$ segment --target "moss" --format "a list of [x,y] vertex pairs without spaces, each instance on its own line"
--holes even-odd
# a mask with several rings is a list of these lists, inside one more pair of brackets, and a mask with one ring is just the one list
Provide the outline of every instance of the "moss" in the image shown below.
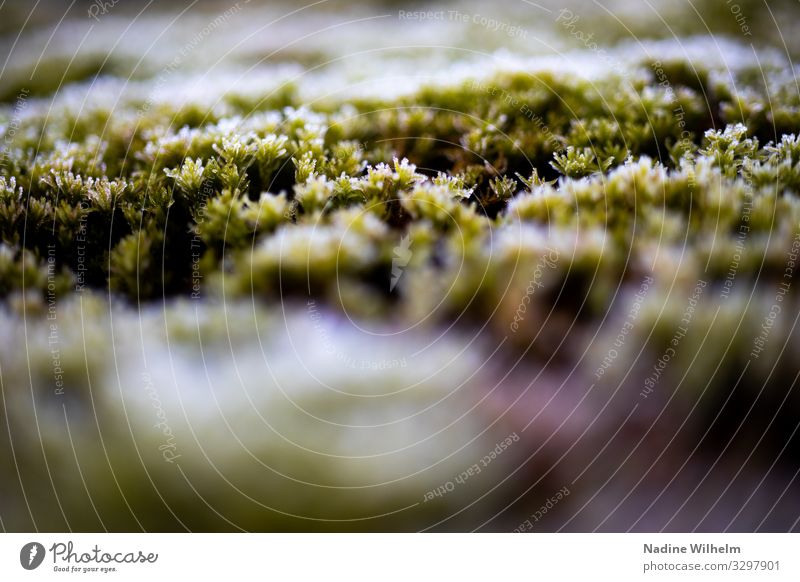
[[[708,406],[723,409],[734,371],[742,372],[751,399],[756,386],[769,385],[769,403],[779,402],[780,381],[789,385],[797,343],[789,320],[772,324],[773,334],[749,369],[740,369],[781,285],[796,285],[797,271],[789,268],[800,232],[800,102],[787,63],[765,52],[763,68],[746,64],[729,69],[676,55],[642,58],[624,71],[586,53],[587,75],[533,62],[450,73],[452,78],[387,95],[348,95],[329,88],[325,70],[308,74],[323,86],[316,100],[302,81],[221,93],[213,103],[196,94],[183,101],[156,96],[157,80],[140,80],[136,91],[84,96],[85,83],[43,100],[51,85],[35,86],[24,111],[9,103],[1,112],[4,149],[0,177],[0,318],[14,334],[47,332],[49,309],[57,309],[59,326],[90,337],[62,336],[64,370],[77,396],[69,405],[87,418],[95,391],[103,394],[97,427],[90,424],[76,437],[98,455],[99,432],[109,431],[114,469],[125,483],[143,484],[155,467],[153,486],[137,487],[129,500],[152,529],[197,528],[301,529],[309,524],[289,516],[306,507],[320,519],[345,519],[417,504],[423,489],[440,485],[442,470],[427,470],[430,455],[411,452],[407,434],[446,432],[437,455],[474,456],[478,435],[517,394],[495,394],[490,386],[523,361],[519,391],[550,364],[568,396],[555,402],[570,411],[602,363],[643,280],[652,281],[635,326],[591,398],[586,424],[616,391],[639,398],[628,372],[644,378],[672,342],[688,296],[702,280],[705,300],[663,384],[677,390],[666,419],[686,419],[702,385]],[[159,454],[139,379],[149,360],[168,396],[163,394],[185,452],[185,469],[212,506],[226,507],[230,521],[196,510],[195,494],[173,478]],[[2,369],[17,386],[36,385],[38,398],[51,404],[52,348],[39,338],[28,359],[2,346]],[[422,365],[386,371],[391,357],[368,359],[379,338],[417,327]],[[93,465],[87,479],[117,529],[141,526],[116,491],[97,485],[115,479],[109,468]],[[421,475],[382,497],[349,489],[352,475],[391,480],[408,459]],[[354,457],[345,461],[288,446],[249,415],[255,409],[305,445],[330,446]],[[398,464],[366,459],[353,433],[401,447]],[[481,338],[492,350],[494,371],[482,377],[486,345],[465,348],[448,335],[441,347],[426,344],[442,330]],[[441,418],[426,409],[408,432],[393,427],[396,417],[452,398],[456,405]],[[207,465],[207,444],[225,474],[248,495],[248,503],[229,502],[224,478]],[[326,426],[304,432],[308,418],[276,396],[285,387]],[[20,390],[13,386],[11,424],[22,432],[30,421]],[[446,499],[419,509],[425,519],[446,520],[460,504]],[[667,390],[641,405],[634,436],[646,431],[652,406],[669,404]],[[64,509],[80,528],[98,527],[73,497]],[[139,468],[123,463],[139,451],[130,436],[139,430],[149,447]],[[65,428],[57,422],[46,444],[58,452]],[[373,335],[356,340],[343,331],[351,320]],[[354,396],[396,396],[392,409]],[[83,78],[96,67],[90,58],[66,78]],[[267,459],[276,462],[265,486],[258,469]],[[709,432],[721,444],[732,433],[726,424]],[[377,523],[405,527],[418,522],[398,516]],[[448,369],[462,351],[478,361]],[[248,422],[210,417],[219,407]],[[607,444],[621,424],[590,438]],[[565,422],[570,438],[581,439],[586,429]],[[276,476],[282,469],[307,482],[301,486]],[[355,392],[319,390],[318,379]],[[796,298],[787,297],[783,313],[797,312]],[[133,433],[119,404],[131,405]],[[329,496],[318,493],[311,481],[337,491]],[[162,492],[176,514],[159,510]],[[463,412],[468,428],[449,426]],[[253,445],[253,455],[238,452],[242,442]],[[538,431],[527,445],[550,440]],[[279,511],[266,507],[275,490]],[[203,392],[216,381],[225,393]],[[532,472],[547,470],[547,463],[536,460]],[[298,369],[320,374],[298,380]],[[527,449],[512,460],[526,463]],[[715,363],[695,362],[699,353]]]

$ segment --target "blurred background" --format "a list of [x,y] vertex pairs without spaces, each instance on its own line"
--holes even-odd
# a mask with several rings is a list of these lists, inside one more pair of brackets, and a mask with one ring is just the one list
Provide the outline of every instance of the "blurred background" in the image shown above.
[[[3,99],[10,100],[24,84],[36,96],[50,93],[61,84],[93,78],[100,73],[138,81],[156,76],[199,33],[204,41],[181,57],[179,72],[201,71],[206,74],[235,67],[244,70],[287,63],[320,72],[327,67],[346,68],[351,75],[373,75],[373,68],[362,69],[365,53],[393,60],[412,60],[414,68],[430,74],[444,62],[470,60],[470,55],[505,51],[518,55],[549,55],[583,49],[592,41],[604,47],[636,45],[645,40],[714,35],[795,57],[800,47],[796,32],[798,9],[796,1],[722,0],[639,2],[616,0],[604,2],[503,0],[486,5],[480,2],[352,2],[328,0],[304,4],[251,1],[232,2],[209,0],[167,2],[130,0],[61,3],[55,0],[42,0],[32,5],[13,2],[5,3],[0,31],[6,61],[3,70]],[[580,17],[587,38],[576,35],[563,25],[568,14]],[[472,16],[477,15],[509,25],[491,32]],[[399,14],[416,12],[441,13],[439,17],[403,18]],[[203,28],[216,21],[212,31],[202,35]],[[464,22],[455,13],[468,16]]]

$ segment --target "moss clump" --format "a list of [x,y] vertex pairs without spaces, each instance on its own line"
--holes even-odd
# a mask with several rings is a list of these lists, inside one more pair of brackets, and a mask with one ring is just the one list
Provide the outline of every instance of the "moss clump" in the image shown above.
[[[26,250],[42,257],[49,245],[56,245],[58,269],[76,273],[76,232],[86,229],[80,249],[91,261],[89,284],[141,299],[166,293],[187,295],[193,287],[190,263],[201,252],[209,284],[219,280],[225,263],[254,266],[233,271],[231,292],[249,293],[253,279],[263,288],[277,286],[277,265],[261,255],[284,239],[296,256],[306,254],[322,280],[338,270],[350,276],[383,290],[394,247],[414,223],[427,224],[446,239],[458,229],[461,247],[481,248],[491,236],[519,220],[555,232],[580,228],[602,230],[609,242],[603,249],[612,263],[630,248],[638,264],[656,231],[662,243],[682,245],[691,237],[700,248],[711,236],[717,243],[691,253],[724,255],[741,221],[745,201],[753,207],[747,244],[758,250],[762,231],[792,232],[796,224],[795,195],[799,179],[795,134],[763,141],[769,120],[791,118],[797,101],[778,80],[766,89],[755,82],[745,66],[725,83],[715,70],[680,62],[644,63],[634,75],[591,82],[554,73],[500,73],[456,87],[426,87],[394,101],[363,99],[350,103],[323,102],[317,112],[298,104],[279,110],[233,113],[227,118],[180,127],[159,120],[180,119],[182,109],[149,111],[134,126],[126,113],[136,102],[123,102],[112,117],[91,109],[48,122],[43,104],[34,104],[19,125],[3,169],[0,232],[14,256]],[[365,265],[364,252],[340,256],[322,244],[317,258],[306,240],[317,224],[334,245],[341,242],[350,225],[334,226],[336,211],[356,207],[387,225],[367,243],[378,250]],[[421,249],[432,263],[416,266],[433,276],[459,258],[437,244],[438,249]],[[770,115],[747,116],[740,106],[744,95],[749,106]],[[21,288],[21,281],[11,274],[6,289]],[[482,274],[463,270],[459,276],[467,281]],[[745,118],[716,131],[710,125]]]

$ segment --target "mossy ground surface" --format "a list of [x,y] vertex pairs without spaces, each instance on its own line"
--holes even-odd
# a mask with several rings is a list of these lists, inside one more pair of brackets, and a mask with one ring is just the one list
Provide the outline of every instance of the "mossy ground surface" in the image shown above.
[[[497,30],[475,18],[489,8],[460,6],[470,23],[402,18],[394,7],[304,14],[281,26],[265,27],[281,8],[208,3],[171,29],[157,12],[139,21],[121,9],[91,23],[88,45],[72,46],[84,22],[52,36],[76,55],[65,69],[48,47],[31,75],[31,54],[13,48],[3,97],[0,184],[0,254],[2,422],[0,519],[9,530],[318,530],[520,529],[562,530],[796,530],[798,526],[798,279],[800,275],[800,102],[792,39],[781,45],[757,2],[743,2],[750,36],[727,7],[710,9],[723,29],[711,37],[677,1],[665,7],[678,38],[661,38],[648,12],[628,14],[628,34],[616,32],[588,6],[548,7],[548,18],[519,17],[519,6],[496,6]],[[115,43],[128,26],[155,43],[148,49]],[[22,35],[22,47],[31,50],[47,38],[47,24]],[[529,518],[564,487],[570,492],[532,525]],[[383,48],[381,34],[404,41]],[[339,33],[323,27],[337,14]]]

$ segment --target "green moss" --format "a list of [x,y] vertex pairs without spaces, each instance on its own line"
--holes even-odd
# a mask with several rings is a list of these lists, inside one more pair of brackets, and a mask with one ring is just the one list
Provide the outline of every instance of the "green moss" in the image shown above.
[[[174,375],[201,391],[210,380],[193,374],[201,360],[242,413],[254,404],[238,400],[236,378],[262,397],[268,379],[305,391],[301,403],[343,419],[388,418],[386,408],[339,401],[297,380],[297,369],[323,361],[321,373],[370,396],[406,389],[418,370],[371,375],[334,361],[352,338],[321,346],[323,312],[337,331],[347,317],[383,329],[455,330],[466,335],[486,332],[505,370],[525,361],[520,387],[553,361],[569,380],[567,392],[581,393],[617,335],[617,323],[642,280],[654,280],[635,330],[597,391],[604,399],[617,385],[632,391],[627,372],[664,353],[696,282],[719,300],[700,311],[666,382],[708,383],[710,402],[722,408],[731,379],[693,362],[701,351],[728,368],[751,353],[753,336],[781,283],[796,284],[796,271],[786,272],[800,231],[800,103],[794,83],[773,60],[758,69],[747,65],[729,70],[676,57],[656,61],[650,55],[625,73],[604,63],[596,76],[522,66],[475,72],[475,78],[433,83],[395,95],[343,97],[325,87],[319,100],[308,99],[299,85],[286,83],[270,95],[231,91],[215,103],[143,99],[142,93],[123,94],[113,108],[101,98],[30,100],[24,116],[10,104],[2,110],[4,154],[0,179],[0,318],[21,335],[28,317],[43,338],[49,309],[58,299],[59,325],[91,337],[85,349],[76,337],[62,337],[66,375],[75,380],[76,409],[87,415],[96,375],[102,378],[102,394],[141,371],[140,350],[166,370],[165,354],[192,362]],[[227,436],[208,440],[223,466],[257,502],[227,505],[231,520],[252,527],[302,528],[297,521],[264,509],[268,494],[234,450],[264,426],[234,437],[204,416],[213,397],[192,392],[193,414]],[[252,450],[307,480],[323,479],[333,489],[347,484],[349,472],[393,479],[392,465],[360,459],[338,462],[298,453],[270,434]],[[387,510],[387,500],[345,490],[329,498],[268,476],[287,512],[310,507],[333,519]],[[748,390],[775,377],[787,382],[797,333],[782,321],[746,376]],[[200,515],[151,446],[142,469],[157,466],[155,482],[181,516],[197,529],[219,527],[219,516]],[[225,487],[206,465],[187,416],[177,421],[186,450],[186,470],[212,503],[226,506]],[[31,348],[31,361],[1,347],[2,367],[18,385],[48,386],[51,353],[43,342]],[[448,398],[456,380],[469,385],[483,362],[401,396],[400,410]],[[115,401],[101,413],[116,465],[137,451]],[[113,492],[96,485],[114,477],[96,466],[88,479],[120,528],[136,527]],[[303,437],[306,418],[266,397],[258,402],[289,433]],[[312,435],[312,444],[350,443],[353,436],[327,426]],[[138,489],[131,499],[146,513],[160,502],[160,490]],[[402,485],[388,497],[396,506],[417,504],[420,492]],[[9,406],[16,427],[30,423],[16,391]],[[139,483],[149,476],[137,467],[120,466],[121,479]],[[174,529],[177,523],[163,512],[154,512],[148,527]],[[277,334],[284,308],[301,334]],[[434,377],[452,353],[426,355]],[[697,395],[689,388],[675,400],[685,413]],[[482,401],[492,381],[477,377],[482,390],[460,410]],[[152,423],[137,403],[136,429],[150,430]],[[445,501],[429,512],[442,518],[455,507]],[[56,428],[47,441],[55,451],[65,435]],[[83,443],[99,442],[92,427],[79,435]],[[356,357],[373,346],[364,339],[354,342]],[[435,471],[419,481],[433,488],[441,481]],[[453,438],[458,446],[475,436],[470,431]],[[786,300],[784,313],[797,312],[794,298]],[[78,515],[81,526],[95,527],[92,518]],[[125,335],[112,328],[118,316],[124,323]],[[239,376],[240,353],[250,367]],[[265,359],[278,370],[257,367]]]

